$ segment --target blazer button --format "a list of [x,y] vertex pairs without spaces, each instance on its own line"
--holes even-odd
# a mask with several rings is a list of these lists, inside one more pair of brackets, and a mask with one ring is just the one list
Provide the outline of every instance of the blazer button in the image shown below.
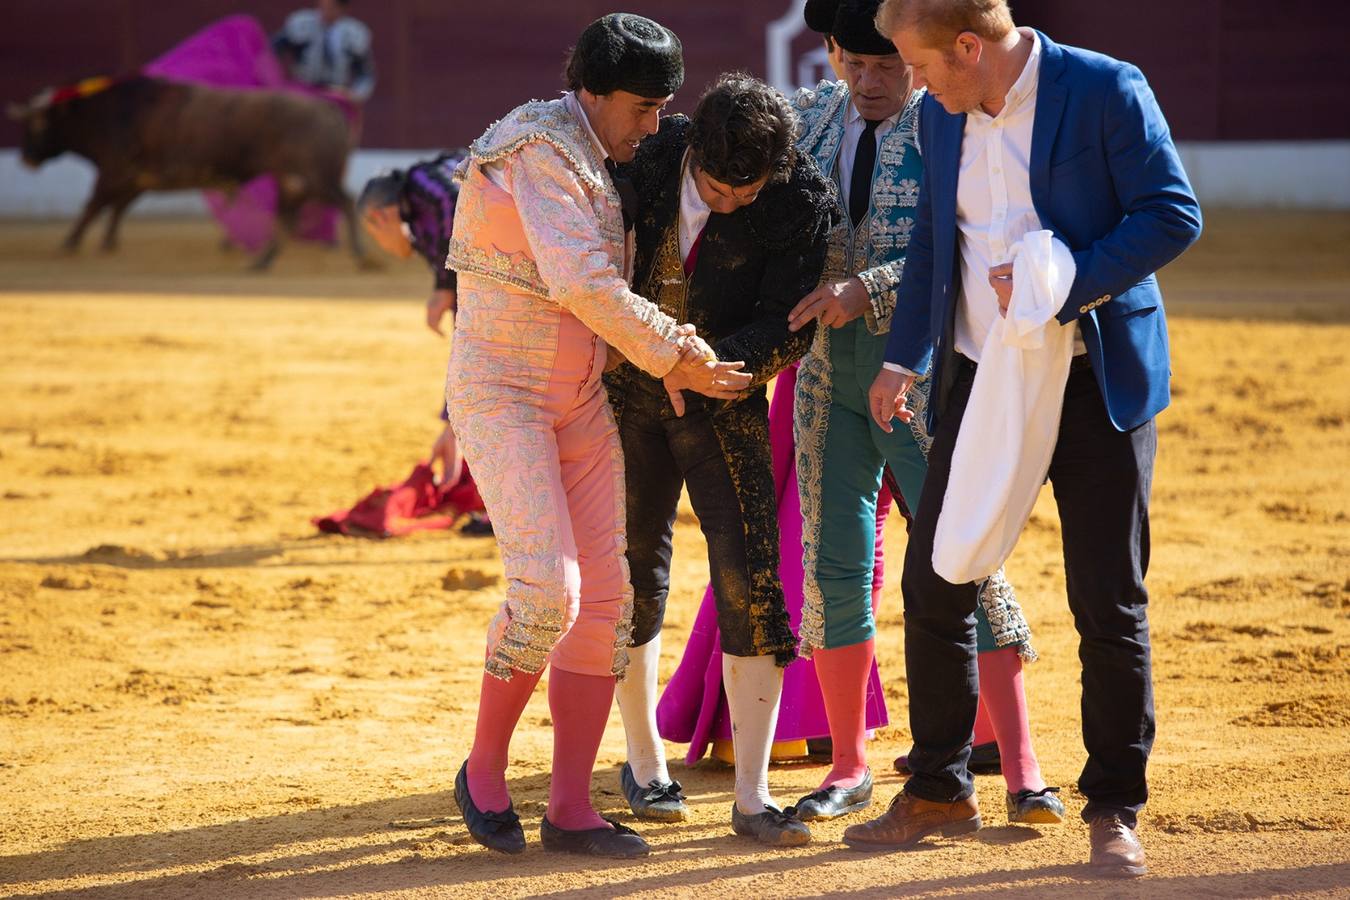
[[1090,309],[1089,305],[1083,305],[1079,307],[1080,314],[1086,314]]
[[1104,295],[1101,302],[1107,302],[1113,299],[1111,295],[1107,294],[1108,295]]

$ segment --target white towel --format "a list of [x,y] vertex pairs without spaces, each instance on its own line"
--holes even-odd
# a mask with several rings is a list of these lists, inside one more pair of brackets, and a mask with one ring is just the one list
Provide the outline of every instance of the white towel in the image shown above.
[[1011,554],[1044,482],[1057,439],[1064,393],[1073,354],[1075,327],[1062,325],[1054,318],[1067,298],[1077,270],[1071,252],[1047,230],[1029,232],[1012,247],[1013,290],[1006,318],[999,318],[986,339],[954,451],[950,477],[936,531],[932,562],[936,573],[954,585],[981,580],[996,572]]

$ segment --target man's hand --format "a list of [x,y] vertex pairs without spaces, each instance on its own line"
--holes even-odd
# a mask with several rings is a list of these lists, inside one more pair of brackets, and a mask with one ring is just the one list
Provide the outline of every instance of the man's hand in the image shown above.
[[431,462],[433,470],[439,460],[442,473],[439,483],[453,485],[460,480],[463,470],[463,457],[458,447],[457,439],[449,422],[446,422],[441,433],[434,442],[431,454]]
[[454,314],[457,309],[457,295],[455,289],[438,289],[433,291],[426,303],[426,323],[429,328],[438,335],[444,336],[441,326],[442,319],[447,313]]
[[993,267],[989,270],[988,279],[997,296],[1001,316],[1006,318],[1008,307],[1011,299],[1013,288],[1013,263],[1005,263]]
[[687,371],[707,361],[716,359],[715,353],[707,343],[697,336],[697,328],[691,323],[685,323],[677,327],[678,336],[676,346],[679,351],[676,364],[663,380],[671,403],[677,415],[682,417],[685,411],[682,390],[690,385],[681,370]]
[[744,361],[726,362],[718,361],[714,353],[701,338],[691,337],[684,345],[680,358],[675,367],[664,377],[663,382],[676,415],[682,417],[686,411],[682,391],[688,389],[716,399],[738,399],[753,379],[752,373],[744,372]]
[[690,329],[677,342],[680,352],[676,367],[691,371],[706,363],[716,361],[717,357],[715,352],[702,337],[695,335],[693,325],[684,325],[681,329]]
[[904,423],[909,423],[915,414],[907,406],[906,393],[916,380],[915,376],[883,368],[876,377],[869,391],[869,408],[873,419],[884,432],[891,434],[893,427],[890,420],[897,418]]
[[846,280],[822,285],[803,298],[788,315],[789,331],[797,332],[814,318],[820,325],[838,328],[863,315],[870,302],[870,298],[862,281],[855,276]]

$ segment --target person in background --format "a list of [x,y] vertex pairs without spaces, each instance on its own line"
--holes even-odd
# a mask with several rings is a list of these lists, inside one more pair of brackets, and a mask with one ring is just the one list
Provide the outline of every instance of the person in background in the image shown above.
[[319,0],[315,7],[296,11],[288,17],[283,27],[272,39],[272,48],[294,80],[338,94],[361,105],[370,98],[375,86],[375,72],[370,31],[367,26],[347,13],[350,0]]
[[[419,254],[433,269],[433,288],[426,302],[426,325],[436,334],[445,336],[442,324],[447,314],[453,317],[457,304],[455,271],[445,266],[458,189],[452,178],[455,167],[467,156],[464,150],[416,163],[407,169],[384,171],[367,181],[357,202],[358,215],[367,233],[381,249],[400,260]],[[442,484],[457,485],[462,481],[472,482],[443,404],[440,415],[445,425],[432,446],[432,464],[440,463]],[[489,536],[493,531],[485,511],[473,511],[460,533]]]

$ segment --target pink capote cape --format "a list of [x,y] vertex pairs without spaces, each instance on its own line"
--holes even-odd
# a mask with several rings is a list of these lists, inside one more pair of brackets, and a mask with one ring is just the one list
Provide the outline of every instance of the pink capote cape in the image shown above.
[[[144,75],[220,88],[281,90],[321,97],[339,106],[350,123],[355,123],[360,112],[356,105],[335,95],[288,79],[281,63],[273,53],[267,34],[257,19],[247,15],[234,15],[212,23],[142,68]],[[252,253],[260,252],[271,238],[276,215],[277,187],[273,176],[261,176],[240,187],[232,197],[218,191],[204,191],[207,206],[226,231],[232,243]],[[327,243],[335,243],[339,210],[310,202],[302,209],[297,227],[297,237]]]

